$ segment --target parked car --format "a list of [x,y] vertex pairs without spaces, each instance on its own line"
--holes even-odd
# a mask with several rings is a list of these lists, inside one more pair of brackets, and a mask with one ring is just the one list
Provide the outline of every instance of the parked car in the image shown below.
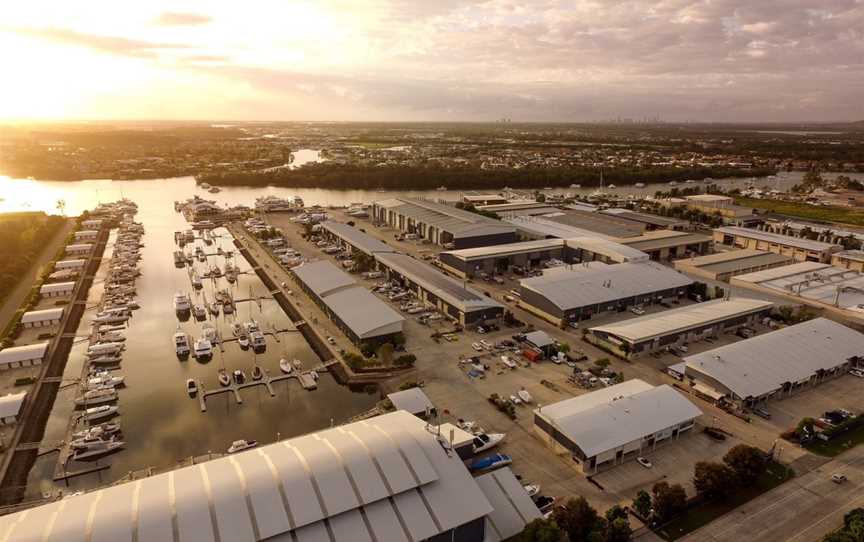
[[736,335],[745,339],[753,337],[756,333],[755,330],[749,328],[743,327],[737,331]]
[[753,412],[764,419],[771,419],[771,415],[769,411],[768,411],[763,407],[755,407],[754,409],[753,407]]
[[834,473],[831,477],[832,482],[839,484],[841,484],[847,481],[847,477],[844,474],[840,473]]
[[629,308],[630,312],[636,315],[644,315],[646,311],[642,308],[638,306],[633,306]]
[[483,350],[482,344],[475,342],[471,345],[475,351],[482,352]]
[[642,456],[637,456],[636,460],[640,465],[648,469],[652,468],[653,466],[652,462],[646,458]]
[[857,369],[851,369],[848,373],[859,378],[864,378],[864,370],[859,369],[855,368]]

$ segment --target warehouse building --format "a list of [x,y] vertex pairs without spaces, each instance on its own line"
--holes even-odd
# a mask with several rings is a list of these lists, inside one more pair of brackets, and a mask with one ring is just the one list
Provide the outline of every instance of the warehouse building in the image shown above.
[[375,296],[365,288],[357,284],[352,277],[330,262],[322,260],[303,264],[291,269],[301,286],[310,296],[355,344],[366,342],[374,344],[382,344],[403,331],[404,318],[387,304]]
[[679,273],[651,262],[608,265],[600,261],[546,270],[542,276],[525,279],[520,282],[520,307],[558,326],[577,322],[605,312],[625,310],[634,305],[651,304],[667,299],[680,298],[694,281]]
[[752,249],[739,249],[703,256],[677,260],[674,265],[677,270],[699,277],[719,281],[728,281],[734,276],[740,275],[787,265],[793,261],[791,257],[769,252]]
[[54,270],[66,270],[73,269],[80,270],[84,268],[88,260],[82,259],[69,259],[65,260],[57,261],[54,266]]
[[646,229],[646,224],[617,217],[613,215],[580,210],[567,210],[545,215],[543,218],[556,223],[579,228],[605,236],[619,238],[636,237],[644,233]]
[[391,393],[386,396],[396,410],[404,411],[423,419],[427,420],[435,414],[435,406],[421,388],[416,387],[406,389]]
[[687,399],[668,385],[654,387],[641,380],[635,379],[539,408],[534,411],[534,431],[556,452],[570,455],[583,474],[593,474],[655,450],[658,444],[669,439],[676,439],[694,427],[696,418],[702,415],[701,411]]
[[395,280],[411,291],[421,302],[438,310],[446,317],[464,326],[479,325],[485,322],[502,319],[504,311],[504,306],[490,298],[466,286],[461,282],[445,275],[433,267],[407,255],[395,253],[377,253],[376,258],[379,265],[387,274],[389,280]]
[[91,252],[93,244],[81,243],[83,244],[71,244],[66,246],[65,252],[66,256],[83,256],[87,255]]
[[75,242],[82,243],[80,242],[95,241],[99,234],[99,230],[83,230],[74,233],[74,238]]
[[527,523],[542,516],[510,470],[500,469],[476,479],[472,477],[457,454],[448,453],[435,434],[427,430],[426,423],[405,412],[396,412],[279,442],[176,470],[106,487],[0,517],[0,530],[8,540],[86,540],[94,542],[232,541],[363,542],[406,542],[423,540],[433,542],[499,542],[519,534]]
[[463,194],[463,202],[469,204],[476,206],[481,206],[501,204],[508,204],[508,199],[500,194]]
[[666,217],[619,208],[611,208],[600,211],[601,213],[614,216],[620,219],[624,219],[643,224],[646,231],[665,230],[686,231],[691,229],[690,223],[686,220]]
[[751,407],[770,399],[779,399],[816,385],[828,379],[844,374],[864,358],[864,335],[838,323],[824,318],[818,318],[685,358],[685,375],[697,393],[715,400],[727,402],[742,408]]
[[542,202],[530,201],[514,201],[509,203],[490,205],[475,206],[479,210],[493,213],[502,218],[510,218],[520,216],[533,216],[554,213],[560,210],[556,207]]
[[444,247],[457,249],[516,242],[516,228],[503,222],[451,206],[413,198],[394,198],[373,203],[371,211],[373,220],[390,226],[408,234],[412,234]]
[[25,328],[47,327],[57,325],[61,322],[64,308],[58,308],[30,311],[24,313],[21,318],[21,325]]
[[775,233],[748,228],[733,226],[729,226],[714,229],[714,241],[728,246],[761,250],[789,256],[799,261],[807,261],[825,263],[830,263],[833,253],[842,251],[842,246],[803,238],[787,236]]
[[620,322],[590,328],[585,340],[613,352],[622,357],[631,359],[667,348],[699,341],[709,337],[716,337],[723,333],[734,331],[743,326],[751,325],[768,316],[773,306],[772,302],[745,298],[720,299],[668,310],[660,313],[642,316]]
[[359,252],[371,256],[379,252],[394,252],[393,248],[381,241],[350,225],[328,220],[320,223],[321,228],[323,235],[334,241],[339,245],[353,252]]
[[831,266],[864,272],[864,251],[860,250],[847,250],[832,254],[831,262]]
[[81,227],[85,229],[92,230],[97,230],[101,229],[102,224],[102,220],[98,219],[92,219],[86,220],[81,222]]
[[58,283],[52,283],[46,284],[40,287],[40,295],[44,297],[61,297],[70,295],[73,293],[76,283],[74,282],[60,282]]
[[555,259],[565,263],[578,263],[596,261],[607,263],[622,263],[646,261],[650,258],[646,254],[623,244],[592,237],[580,237],[569,239],[541,239],[510,244],[442,252],[438,257],[443,268],[457,276],[469,278],[479,276],[509,273],[516,267],[526,270],[541,268],[545,262]]
[[0,396],[0,425],[11,425],[18,422],[22,407],[27,395],[27,391]]
[[519,238],[523,240],[551,239],[555,238],[562,239],[567,239],[581,237],[592,237],[609,240],[613,240],[613,237],[605,235],[583,228],[556,222],[541,216],[518,216],[504,219],[503,221],[513,226],[517,229]]
[[707,254],[711,251],[712,241],[710,237],[695,233],[667,230],[648,231],[641,236],[617,239],[618,242],[648,254],[651,260],[660,261],[667,261],[697,255]]
[[49,345],[48,341],[33,344],[6,348],[0,351],[0,370],[4,370],[22,367],[28,367],[42,364]]

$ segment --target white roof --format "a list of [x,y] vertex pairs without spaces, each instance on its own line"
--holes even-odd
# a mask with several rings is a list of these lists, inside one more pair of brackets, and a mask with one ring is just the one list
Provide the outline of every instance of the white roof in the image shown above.
[[590,328],[591,331],[600,331],[620,337],[634,343],[652,339],[656,337],[676,333],[722,321],[739,316],[750,314],[771,308],[773,303],[768,301],[746,298],[731,298],[714,300],[669,310],[655,314],[646,315],[615,323]]
[[77,237],[82,237],[95,236],[99,234],[98,230],[83,230],[76,232],[73,234]]
[[524,528],[526,524],[541,517],[540,513],[536,505],[528,495],[520,481],[515,476],[509,467],[505,467],[475,478],[477,483],[483,491],[494,510],[487,518],[484,542],[496,542],[510,539],[520,533]]
[[601,266],[595,265],[575,265],[571,268],[559,268],[542,276],[520,280],[521,288],[535,291],[563,310],[611,302],[631,297],[645,295],[661,291],[684,287],[692,283],[691,279],[680,273],[652,262],[643,262]]
[[75,496],[21,512],[0,517],[0,532],[9,540],[90,540],[97,542],[213,541],[242,541],[282,539],[313,540],[339,542],[424,540],[493,512],[492,506],[456,454],[448,456],[422,421],[404,412],[397,412],[265,446],[177,470]]
[[18,415],[24,400],[28,392],[24,391],[14,394],[8,394],[0,397],[0,418],[6,418]]
[[692,201],[703,202],[733,201],[732,197],[720,195],[712,194],[700,194],[694,195],[685,196],[685,199]]
[[55,263],[55,269],[72,268],[77,268],[82,267],[86,264],[87,260],[81,259],[70,259],[66,260],[62,260]]
[[554,344],[553,340],[545,331],[538,330],[526,334],[525,339],[536,347],[540,348]]
[[503,219],[503,221],[511,224],[517,228],[532,235],[543,237],[553,237],[566,239],[580,237],[593,237],[601,239],[614,240],[613,237],[600,234],[590,230],[564,224],[550,220],[537,217],[521,216]]
[[394,252],[394,249],[383,242],[349,225],[333,221],[325,221],[320,224],[324,229],[348,243],[357,249],[369,255],[379,252]]
[[444,254],[449,254],[461,260],[470,261],[470,260],[521,254],[564,247],[565,243],[560,239],[542,239],[529,241],[464,249],[447,251],[441,253]]
[[798,238],[754,229],[734,226],[719,227],[715,231],[729,235],[742,237],[759,240],[780,245],[795,247],[806,250],[815,251],[832,251],[843,250],[841,245],[826,243],[802,238]]
[[41,342],[28,345],[6,348],[0,351],[0,364],[6,364],[17,363],[23,361],[43,358],[48,347],[49,342]]
[[351,287],[356,285],[356,281],[348,274],[332,263],[326,260],[320,260],[304,263],[299,266],[292,268],[292,271],[302,283],[321,298],[342,288]]
[[61,318],[64,308],[60,308],[46,309],[26,312],[22,315],[21,322],[24,323],[29,323],[45,321],[58,320]]
[[451,206],[415,198],[404,198],[400,197],[373,203],[379,207],[384,207],[392,211],[411,218],[420,223],[432,225],[443,231],[451,233],[455,239],[467,238],[477,236],[514,233],[515,229],[511,226],[503,222]]
[[91,250],[93,244],[71,244],[66,246],[66,252],[70,252],[87,251]]
[[40,293],[48,293],[70,291],[74,290],[76,282],[62,282],[58,283],[54,283],[42,285],[40,289]]
[[758,397],[782,387],[785,382],[796,382],[807,379],[819,369],[829,369],[844,364],[851,356],[864,356],[864,335],[843,325],[824,318],[812,320],[698,354],[685,358],[688,373],[692,369],[705,374],[717,381],[741,398]]
[[635,263],[647,261],[650,259],[649,255],[642,251],[621,243],[616,242],[609,239],[602,239],[595,237],[576,237],[565,240],[567,245],[572,248],[587,250],[591,252],[605,256],[618,263]]
[[773,280],[824,270],[831,268],[829,264],[805,261],[788,265],[736,276],[731,280],[742,282],[758,283]]
[[668,385],[653,387],[641,380],[635,379],[546,406],[533,411],[551,422],[583,451],[586,457],[592,457],[672,426],[694,419],[702,414],[696,406]]
[[389,394],[386,396],[397,410],[403,410],[413,414],[418,414],[425,413],[427,409],[432,410],[434,406],[425,393],[418,387],[414,387]]

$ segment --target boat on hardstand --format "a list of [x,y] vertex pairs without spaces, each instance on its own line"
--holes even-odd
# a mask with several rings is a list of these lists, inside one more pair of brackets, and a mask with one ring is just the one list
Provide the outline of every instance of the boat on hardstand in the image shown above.
[[255,447],[258,444],[256,440],[246,440],[242,439],[233,442],[227,451],[230,454],[235,453]]
[[292,372],[293,368],[292,363],[288,360],[284,358],[280,359],[279,364],[281,371],[285,374],[289,374]]
[[495,454],[490,456],[479,459],[475,461],[469,466],[469,470],[476,471],[492,469],[511,464],[512,460],[510,456],[503,454]]
[[493,448],[505,439],[505,434],[499,433],[478,433],[473,440],[473,453],[478,454]]

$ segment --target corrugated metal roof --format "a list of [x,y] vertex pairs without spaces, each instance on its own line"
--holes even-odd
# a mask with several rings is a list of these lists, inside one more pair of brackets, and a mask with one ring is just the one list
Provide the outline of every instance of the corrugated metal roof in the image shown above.
[[810,378],[818,369],[829,369],[844,364],[851,356],[864,356],[864,335],[843,325],[824,318],[812,320],[684,358],[689,372],[691,368],[713,378],[742,398],[757,397],[778,389],[786,382],[797,382]]
[[21,361],[35,359],[42,359],[48,347],[49,342],[42,342],[33,344],[7,348],[0,350],[0,364],[16,363]]
[[74,289],[76,282],[61,282],[59,283],[55,283],[45,284],[40,287],[40,293],[48,293],[68,291],[72,291]]
[[413,414],[423,413],[428,409],[434,409],[434,406],[425,393],[419,387],[415,387],[388,394],[387,397],[397,410],[403,410]]
[[830,251],[843,249],[840,245],[787,236],[779,234],[747,228],[732,226],[716,228],[715,231],[729,235],[742,237],[759,240],[780,245],[796,247],[806,250],[817,251]]
[[377,252],[394,252],[394,249],[383,242],[347,224],[331,221],[326,221],[321,223],[322,228],[343,240],[355,248],[370,256]]
[[694,419],[702,414],[696,406],[668,385],[653,387],[637,378],[617,385],[559,402],[534,411],[551,422],[566,436],[578,445],[587,457],[592,457],[672,426]]
[[618,263],[642,262],[650,259],[649,255],[639,250],[622,243],[618,243],[614,241],[595,237],[578,237],[566,239],[566,243],[569,247],[586,250],[609,258]]
[[706,243],[710,243],[712,238],[704,235],[693,233],[668,230],[654,230],[635,237],[618,239],[619,242],[628,246],[644,251],[657,250],[691,244]]
[[48,309],[25,312],[22,316],[21,321],[23,323],[28,323],[46,321],[60,319],[64,310],[61,306],[61,308]]
[[[262,540],[294,533],[298,540],[323,540],[329,542],[353,542],[367,540],[394,541],[424,539],[490,514],[493,510],[483,492],[455,454],[448,456],[435,437],[425,429],[425,422],[405,412],[398,412],[284,441],[147,478],[72,497],[25,511],[0,517],[0,531],[6,540],[85,541],[92,533],[92,540],[155,542],[217,540],[227,541]],[[404,482],[400,483],[391,473],[399,471]]]
[[827,270],[832,267],[828,264],[805,261],[784,266],[755,272],[736,276],[732,280],[736,281],[757,283],[789,277],[817,271]]
[[612,302],[621,299],[649,294],[660,291],[684,287],[694,282],[682,274],[651,262],[643,263],[627,263],[604,266],[590,266],[574,265],[572,269],[561,268],[542,276],[520,280],[521,288],[535,291],[563,310]]
[[326,260],[316,260],[318,261],[307,262],[295,267],[291,270],[300,281],[321,298],[342,288],[351,287],[356,285],[356,281],[348,274],[332,263]]
[[692,328],[704,326],[716,322],[765,310],[773,306],[773,302],[746,298],[733,298],[731,299],[720,299],[668,310],[661,313],[646,315],[615,323],[590,328],[591,331],[601,331],[627,340],[633,343],[645,341],[657,337],[685,331]]
[[454,238],[461,238],[502,233],[515,232],[514,228],[500,221],[496,220],[451,206],[413,198],[393,198],[395,199],[381,201],[374,204],[414,219],[418,222],[436,227],[452,234]]
[[463,285],[463,283],[445,275],[428,264],[406,255],[397,253],[380,253],[375,255],[378,262],[409,279],[461,311],[466,312],[503,307],[500,303]]
[[27,393],[26,390],[15,394],[7,394],[0,397],[0,418],[4,418],[8,417],[17,416],[20,410]]
[[543,238],[548,237],[553,237],[565,239],[579,237],[594,237],[602,239],[614,240],[613,237],[601,234],[590,230],[556,222],[544,218],[531,216],[519,216],[502,220],[531,235]]
[[486,541],[503,541],[515,536],[523,530],[526,524],[542,516],[537,507],[508,466],[477,477],[476,481],[494,508],[493,512],[486,519]]
[[501,257],[518,254],[521,254],[557,248],[563,248],[565,244],[563,240],[559,239],[542,239],[529,241],[473,248],[448,251],[442,252],[442,254],[449,254],[458,259],[467,261],[495,257]]
[[578,210],[568,210],[548,214],[543,217],[557,223],[573,226],[613,237],[630,237],[639,236],[645,229],[646,224],[620,218],[610,215],[594,212]]

